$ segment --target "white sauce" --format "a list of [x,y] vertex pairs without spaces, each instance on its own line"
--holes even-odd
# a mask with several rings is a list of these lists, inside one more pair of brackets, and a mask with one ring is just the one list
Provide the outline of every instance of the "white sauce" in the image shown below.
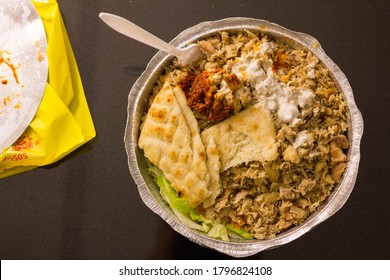
[[297,95],[297,99],[298,105],[302,108],[304,108],[311,105],[314,98],[314,93],[309,89],[300,89]]
[[[289,87],[287,84],[279,80],[272,69],[272,62],[271,58],[264,60],[264,57],[260,58],[254,54],[244,58],[238,58],[233,61],[232,72],[235,73],[238,78],[247,82],[251,86],[254,99],[266,108],[277,115],[282,122],[290,124],[292,126],[302,123],[300,110],[311,105],[315,95],[310,89],[298,89]],[[260,46],[260,53],[264,55],[265,54],[272,53],[272,46],[268,43],[262,43]]]
[[220,99],[226,98],[225,99],[228,103],[229,104],[233,104],[233,95],[231,90],[228,86],[226,82],[223,80],[222,80],[220,89],[219,89],[215,95],[215,98]]
[[309,139],[309,135],[310,135],[308,131],[304,130],[305,131],[300,131],[297,135],[295,141],[293,145],[296,148],[298,148],[302,146],[305,146]]
[[315,79],[315,70],[316,69],[312,68],[307,72],[307,77],[311,79]]
[[262,42],[259,47],[259,50],[261,54],[266,55],[272,54],[273,50],[275,46],[274,46],[273,42],[271,42],[265,41],[267,42]]

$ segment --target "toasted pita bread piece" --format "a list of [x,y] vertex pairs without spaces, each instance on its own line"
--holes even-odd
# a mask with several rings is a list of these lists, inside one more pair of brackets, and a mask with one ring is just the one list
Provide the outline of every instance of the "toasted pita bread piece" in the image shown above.
[[234,166],[253,161],[258,161],[263,162],[276,160],[277,156],[277,149],[275,129],[271,114],[260,105],[258,104],[246,109],[214,126],[204,130],[201,134],[203,143],[210,143],[210,139],[213,138],[217,149],[220,161],[220,173]]
[[191,110],[187,105],[185,93],[179,88],[174,88],[168,83],[166,83],[153,101],[142,126],[138,144],[140,148],[144,150],[145,156],[154,164],[161,169],[173,188],[178,192],[179,196],[185,198],[188,202],[190,207],[196,207],[210,196],[211,192],[208,189],[210,178],[207,167],[205,148],[201,140],[197,122]]
[[208,171],[210,176],[210,180],[209,189],[211,194],[203,203],[203,207],[206,208],[214,205],[216,197],[220,194],[221,185],[219,172],[221,168],[221,163],[220,163],[218,150],[213,137],[211,136],[208,140],[208,142],[203,144],[206,146],[207,164]]

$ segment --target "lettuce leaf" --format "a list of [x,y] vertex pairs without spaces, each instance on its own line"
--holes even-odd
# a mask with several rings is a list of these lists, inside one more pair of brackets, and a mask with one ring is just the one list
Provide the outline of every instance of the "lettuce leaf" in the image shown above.
[[229,239],[227,229],[224,225],[220,224],[214,224],[207,234],[209,236],[215,238],[219,238],[225,241],[229,241]]
[[172,209],[173,211],[178,218],[182,223],[185,226],[189,228],[198,230],[204,232],[208,232],[210,229],[210,227],[204,223],[200,224],[197,223],[192,220],[186,215],[183,214],[179,211],[173,208]]
[[185,227],[198,230],[207,233],[208,236],[215,238],[219,238],[225,241],[229,241],[227,230],[223,224],[217,224],[213,221],[208,219],[198,213],[195,208],[191,208],[188,203],[184,198],[180,198],[177,193],[175,189],[171,186],[169,182],[165,177],[162,171],[156,166],[150,163],[148,169],[155,179],[156,182],[160,189],[160,193],[162,197],[169,205],[175,214]]
[[230,224],[225,225],[225,226],[228,230],[233,232],[243,238],[249,240],[253,240],[254,238],[254,236],[252,234],[241,228],[237,228],[234,226]]
[[160,193],[164,200],[169,204],[172,209],[175,209],[185,215],[189,214],[190,210],[188,203],[185,199],[178,197],[176,190],[173,188],[165,177],[162,171],[157,167],[153,165],[149,166],[149,170],[151,173],[155,178],[156,182],[160,189]]

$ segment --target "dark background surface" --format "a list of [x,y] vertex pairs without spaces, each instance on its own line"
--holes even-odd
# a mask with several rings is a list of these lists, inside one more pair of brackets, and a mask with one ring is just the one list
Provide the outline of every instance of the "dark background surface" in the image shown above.
[[286,245],[254,255],[252,259],[390,259],[390,227],[389,112],[389,30],[390,1],[223,1],[174,1],[82,0],[78,1],[58,0],[83,80],[84,87],[97,132],[97,138],[60,162],[48,167],[40,168],[0,180],[0,259],[224,259],[230,257],[194,244],[175,232],[159,217],[143,204],[128,169],[123,139],[127,114],[127,96],[130,89],[156,51],[113,31],[100,21],[98,14],[103,11],[124,16],[168,42],[181,31],[200,22],[235,16],[242,16],[266,19],[296,31],[304,32],[317,38],[326,52],[347,76],[354,91],[356,102],[363,115],[365,125],[361,148],[361,161],[358,178],[354,190],[345,206],[339,212],[304,236]]

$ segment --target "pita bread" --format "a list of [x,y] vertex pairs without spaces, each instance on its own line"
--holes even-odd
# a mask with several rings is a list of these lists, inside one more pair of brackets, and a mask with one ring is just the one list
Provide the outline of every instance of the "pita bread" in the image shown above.
[[[215,142],[216,148],[218,152],[220,163],[220,173],[234,166],[253,161],[258,161],[263,162],[276,160],[277,156],[277,149],[275,129],[271,114],[258,104],[257,104],[209,128],[204,130],[201,134],[203,143],[209,143],[212,138]],[[206,145],[206,149],[210,148]]]
[[208,142],[203,144],[206,144],[207,166],[210,177],[210,181],[209,188],[211,194],[203,203],[203,207],[206,208],[210,206],[214,205],[216,197],[220,194],[221,185],[219,172],[221,168],[221,164],[219,160],[219,155],[218,150],[216,146],[214,138],[211,136],[208,140]]
[[155,98],[149,110],[145,120],[142,126],[138,144],[140,148],[144,150],[145,156],[154,164],[161,169],[173,188],[178,192],[179,196],[185,198],[188,202],[190,207],[196,207],[212,194],[208,189],[210,178],[207,167],[205,149],[200,137],[199,128],[196,120],[190,108],[187,106],[185,93],[179,88],[174,88],[167,82]]

